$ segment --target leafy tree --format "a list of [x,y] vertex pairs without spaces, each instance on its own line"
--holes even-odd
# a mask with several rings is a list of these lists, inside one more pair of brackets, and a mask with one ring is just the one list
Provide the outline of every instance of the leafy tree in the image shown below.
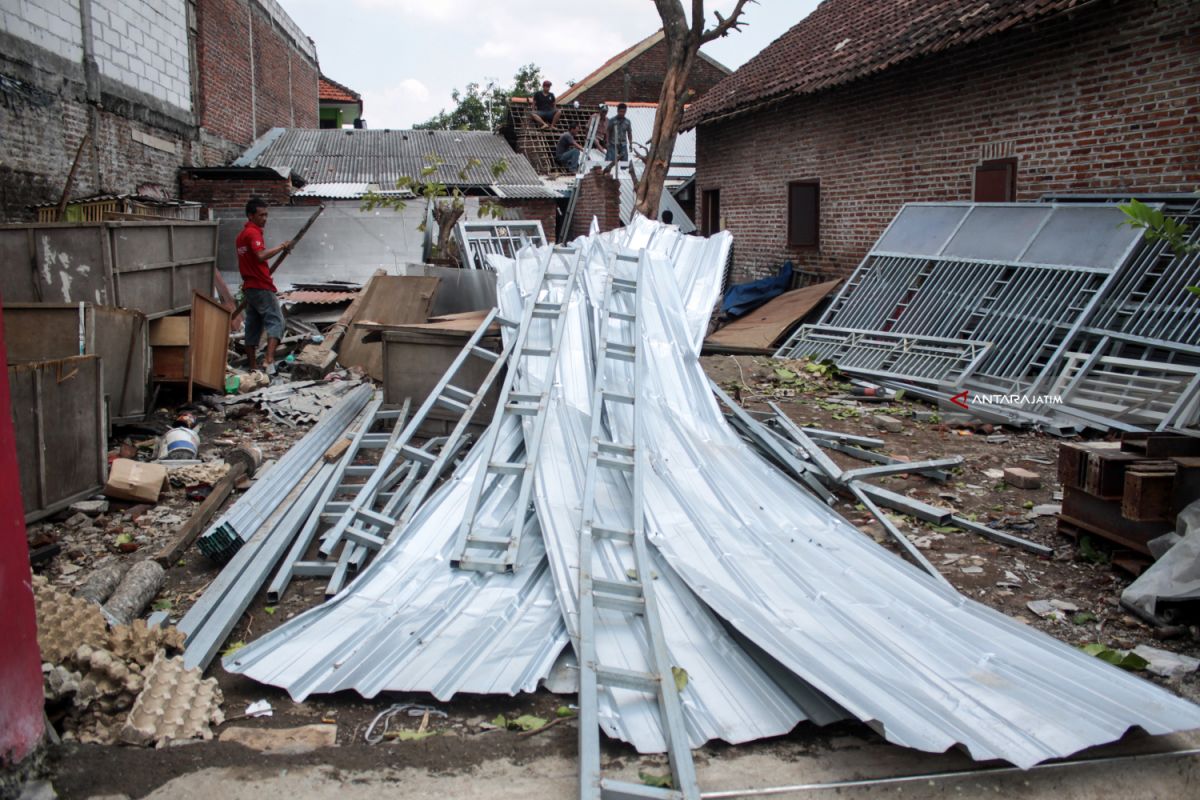
[[487,79],[486,83],[472,82],[467,84],[465,90],[454,89],[452,93],[454,108],[448,111],[444,109],[426,121],[415,125],[415,129],[472,130],[493,131],[512,96],[528,97],[539,88],[541,81],[540,69],[536,64],[530,63],[519,68],[514,75],[511,88],[504,88],[494,79]]
[[[432,207],[432,216],[438,227],[438,239],[434,247],[434,257],[451,258],[450,238],[456,225],[465,212],[465,194],[458,186],[450,187],[438,177],[438,172],[445,162],[439,155],[430,153],[425,156],[426,165],[422,169],[419,176],[403,176],[396,182],[396,187],[425,201],[426,205]],[[404,197],[368,192],[363,198],[363,210],[385,207],[402,210],[408,205]],[[502,207],[497,203],[481,199],[479,213],[480,217],[487,216],[498,218],[502,212]],[[483,165],[479,159],[472,158],[457,172],[460,182],[466,183],[468,170]],[[498,179],[508,168],[507,161],[500,159],[489,166],[493,179]],[[417,228],[421,231],[426,230],[423,222]]]

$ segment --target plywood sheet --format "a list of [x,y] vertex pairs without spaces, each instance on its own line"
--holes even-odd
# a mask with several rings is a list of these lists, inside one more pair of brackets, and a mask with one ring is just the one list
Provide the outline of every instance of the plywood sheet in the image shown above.
[[709,352],[769,353],[786,332],[807,316],[819,303],[836,289],[841,280],[834,280],[790,291],[780,295],[741,318],[710,335],[704,342],[704,350]]
[[190,383],[217,391],[223,391],[226,375],[230,321],[230,311],[205,295],[195,291],[192,303],[190,345]]
[[64,359],[13,365],[8,368],[12,414],[20,474],[21,492],[26,521],[44,517],[98,490],[105,483],[106,447],[100,357],[89,355]]
[[367,284],[355,318],[351,322],[338,350],[338,361],[344,366],[360,366],[375,380],[383,380],[383,347],[381,341],[365,342],[364,337],[382,328],[425,322],[440,280],[430,277],[376,276]]

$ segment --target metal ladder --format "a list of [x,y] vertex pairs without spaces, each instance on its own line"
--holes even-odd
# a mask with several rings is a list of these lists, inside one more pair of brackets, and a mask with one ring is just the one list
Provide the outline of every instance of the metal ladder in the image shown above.
[[578,199],[581,178],[586,168],[587,160],[594,146],[601,118],[601,114],[594,114],[589,121],[588,131],[585,141],[585,151],[581,158],[579,167],[576,172],[575,180],[571,195],[564,216],[562,226],[562,238],[569,236],[570,226]]
[[[593,393],[589,452],[583,492],[579,558],[579,666],[580,670],[579,783],[581,800],[614,800],[618,798],[666,798],[698,800],[700,794],[673,670],[670,664],[653,586],[653,570],[644,531],[644,464],[642,425],[636,402],[641,377],[646,369],[638,319],[642,303],[637,281],[614,277],[612,269],[618,258],[609,259],[610,269],[603,300]],[[656,697],[675,788],[668,789],[602,778],[598,716],[599,686],[642,692]],[[647,668],[645,672],[600,664],[595,645],[596,616],[601,610],[639,617],[646,634]],[[599,526],[596,490],[600,470],[610,470],[626,476],[631,486],[632,499],[625,528]],[[632,548],[635,567],[633,577],[624,581],[594,577],[594,541],[597,537],[627,544]],[[607,438],[602,414],[606,405],[627,405],[633,412],[632,440],[619,442],[610,415]],[[633,363],[632,379],[623,392],[608,388],[608,367],[616,362]],[[612,310],[615,294],[632,297],[632,314]],[[626,333],[610,338],[610,325],[613,321]],[[644,257],[637,270],[645,269]]]
[[[565,319],[583,258],[574,248],[556,246],[545,254],[536,289],[527,300],[517,334],[514,339],[510,366],[485,441],[478,445],[485,448],[484,467],[477,471],[458,532],[451,562],[454,566],[482,571],[513,571],[521,537],[532,502],[533,475],[551,393],[555,380],[559,350],[566,326]],[[496,487],[510,477],[516,480],[518,489],[511,529],[481,530],[477,517],[486,486]],[[501,423],[510,414],[532,417],[525,429],[525,448],[523,461],[497,462],[495,458]],[[519,373],[527,375],[530,358],[547,358],[544,384],[538,393],[514,391]],[[546,321],[550,328],[545,344],[530,345],[530,335],[536,321]],[[553,266],[556,259],[561,261],[574,257],[567,271],[556,271]]]
[[[324,535],[318,553],[327,560],[344,540],[354,546],[344,548],[332,575],[336,576],[361,565],[368,553],[379,550],[401,521],[402,511],[424,497],[465,443],[468,425],[512,353],[517,336],[498,354],[479,345],[493,323],[512,328],[515,324],[502,318],[494,308],[464,345],[450,366],[413,416],[401,429],[398,424],[377,465],[362,467],[347,467],[348,474],[366,477],[366,481],[357,487],[353,499],[331,508],[338,515]],[[460,414],[451,433],[443,440],[439,438],[419,447],[411,443],[433,408],[440,405]],[[472,358],[492,364],[479,387],[472,391],[456,385],[454,380],[464,378],[464,368]],[[420,486],[422,494],[409,494],[421,474],[425,477]],[[334,594],[341,585],[330,585]]]

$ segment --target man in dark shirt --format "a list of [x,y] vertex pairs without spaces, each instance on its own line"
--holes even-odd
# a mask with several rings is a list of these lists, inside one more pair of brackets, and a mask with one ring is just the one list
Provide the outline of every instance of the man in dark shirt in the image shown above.
[[543,80],[542,89],[534,94],[532,98],[534,108],[531,117],[540,128],[547,130],[555,126],[558,122],[561,112],[556,105],[556,97],[550,90],[552,83],[548,80]]
[[617,115],[607,120],[606,140],[608,144],[607,161],[628,160],[632,141],[632,126],[626,115],[627,105],[622,102],[617,107]]
[[263,230],[268,218],[267,202],[254,196],[247,203],[245,210],[248,221],[235,240],[243,293],[246,302],[245,349],[251,370],[257,369],[256,351],[263,329],[266,329],[268,340],[264,361],[264,367],[269,376],[275,374],[274,355],[285,328],[276,288],[270,272],[269,261],[275,254],[292,249],[293,242],[289,240],[271,249],[265,249]]
[[580,162],[584,149],[576,138],[581,129],[578,123],[572,123],[569,127],[568,131],[563,133],[559,138],[556,147],[556,160],[563,166],[573,172],[578,172]]

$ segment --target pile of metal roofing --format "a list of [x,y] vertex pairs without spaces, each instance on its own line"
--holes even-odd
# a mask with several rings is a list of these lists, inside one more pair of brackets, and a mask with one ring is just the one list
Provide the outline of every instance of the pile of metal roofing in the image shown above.
[[[843,370],[945,401],[965,390],[971,411],[995,421],[1069,431],[1087,426],[1127,430],[1184,428],[1200,419],[1200,304],[1186,289],[1200,266],[1200,255],[1176,256],[1165,242],[1146,243],[1115,205],[1090,198],[1063,198],[1077,201],[1018,204],[911,203],[903,208],[815,325],[801,327],[776,353],[776,357],[816,357],[834,360]],[[1200,241],[1200,199],[1193,195],[1146,198],[1175,219],[1193,223],[1192,241]]]
[[1200,727],[1200,708],[971,600],[863,535],[808,488],[765,460],[726,422],[699,361],[699,350],[732,240],[725,234],[703,240],[639,218],[625,230],[579,238],[569,247],[525,248],[513,260],[494,256],[509,371],[492,424],[442,483],[402,513],[375,558],[343,592],[224,659],[226,669],[287,690],[295,698],[352,689],[369,698],[387,690],[428,692],[445,701],[459,692],[509,694],[537,689],[568,645],[580,655],[581,789],[588,795],[600,779],[594,725],[644,752],[670,752],[682,796],[696,796],[687,748],[715,739],[734,743],[783,734],[802,721],[861,720],[896,744],[936,752],[961,744],[977,759],[1000,758],[1024,767],[1120,737],[1133,725],[1157,734]]

